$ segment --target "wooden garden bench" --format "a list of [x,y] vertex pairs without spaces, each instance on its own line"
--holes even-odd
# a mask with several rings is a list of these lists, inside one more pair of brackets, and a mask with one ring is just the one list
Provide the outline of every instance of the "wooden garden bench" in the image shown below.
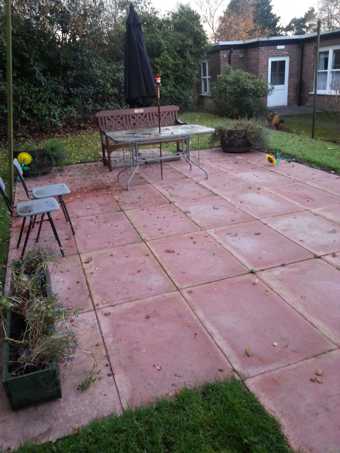
[[[96,118],[99,129],[101,142],[103,164],[109,167],[110,171],[112,171],[111,153],[122,148],[121,144],[117,145],[110,143],[106,135],[106,132],[132,130],[146,128],[158,127],[159,123],[158,111],[158,107],[144,107],[146,108],[125,109],[101,111],[96,114]],[[185,124],[178,119],[179,106],[161,106],[160,110],[161,120],[161,127]],[[177,147],[179,150],[180,142],[177,142]]]

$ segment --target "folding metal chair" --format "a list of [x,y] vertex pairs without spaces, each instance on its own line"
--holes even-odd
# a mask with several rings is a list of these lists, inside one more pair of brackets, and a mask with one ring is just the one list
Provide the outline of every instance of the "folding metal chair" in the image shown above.
[[33,226],[35,220],[37,216],[40,216],[39,227],[35,242],[39,241],[43,221],[46,215],[52,229],[55,238],[59,246],[62,256],[64,256],[63,248],[54,223],[51,214],[52,212],[60,210],[59,202],[54,198],[45,198],[38,200],[30,200],[22,202],[18,202],[14,208],[12,206],[6,192],[5,184],[2,178],[0,178],[0,192],[4,200],[11,215],[17,214],[15,216],[22,218],[22,222],[19,237],[17,243],[17,247],[19,249],[22,238],[27,217],[29,219],[29,223],[24,242],[24,244],[21,255],[21,260],[24,256],[27,245]]
[[16,172],[24,188],[26,194],[29,199],[42,199],[46,198],[53,197],[57,198],[59,202],[66,220],[70,225],[73,236],[75,233],[72,222],[68,211],[63,197],[71,192],[67,185],[63,183],[57,184],[51,184],[43,186],[35,187],[30,190],[27,185],[23,175],[23,171],[17,159],[13,159],[13,164],[16,170]]

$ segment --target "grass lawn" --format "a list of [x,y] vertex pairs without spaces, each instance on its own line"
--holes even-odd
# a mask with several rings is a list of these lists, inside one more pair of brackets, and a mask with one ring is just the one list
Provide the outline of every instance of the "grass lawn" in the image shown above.
[[120,417],[111,417],[92,423],[75,434],[51,444],[24,446],[17,453],[91,453],[204,453],[243,453],[291,452],[275,419],[268,415],[252,394],[239,381],[231,380],[223,383],[210,384],[197,390],[183,390],[174,400],[163,400],[152,406],[124,412]]
[[[340,144],[340,113],[318,112],[316,118],[316,122],[315,137],[320,140],[332,141]],[[312,114],[305,114],[303,115],[287,116],[282,119],[284,119],[284,123],[288,130],[288,132],[305,135],[305,136],[310,137],[311,136],[312,118]]]

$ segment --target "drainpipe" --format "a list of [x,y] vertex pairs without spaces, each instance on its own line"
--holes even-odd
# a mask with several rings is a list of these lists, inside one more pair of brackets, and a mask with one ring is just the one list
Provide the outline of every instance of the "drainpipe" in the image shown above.
[[298,106],[301,106],[303,103],[303,90],[304,86],[303,81],[304,59],[304,56],[305,44],[303,40],[300,47],[300,73],[298,89]]
[[234,49],[230,48],[228,56],[228,63],[230,67],[232,63],[232,54],[233,50]]

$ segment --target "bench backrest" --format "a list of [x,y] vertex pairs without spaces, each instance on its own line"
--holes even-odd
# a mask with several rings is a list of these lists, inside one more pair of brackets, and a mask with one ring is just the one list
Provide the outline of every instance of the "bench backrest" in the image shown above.
[[[159,123],[158,111],[158,107],[144,107],[146,108],[126,109],[99,111],[96,115],[98,126],[101,132],[109,131],[130,130],[141,128],[157,127]],[[179,106],[161,106],[160,110],[161,122],[161,126],[171,126],[177,124],[177,114],[179,110]]]

